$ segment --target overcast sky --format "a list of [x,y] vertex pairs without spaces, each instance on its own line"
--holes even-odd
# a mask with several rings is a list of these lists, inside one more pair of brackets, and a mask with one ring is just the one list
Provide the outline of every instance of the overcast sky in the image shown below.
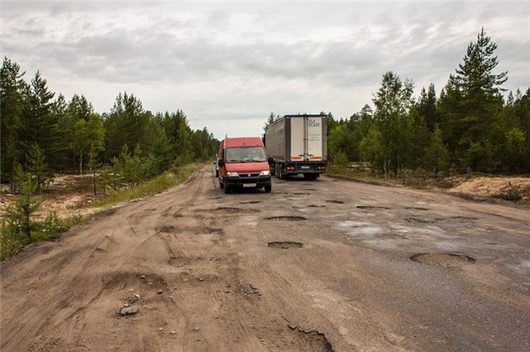
[[27,80],[39,69],[53,91],[62,92],[69,100],[74,93],[86,95],[98,112],[109,111],[118,92],[126,91],[139,97],[145,108],[154,112],[181,109],[186,113],[193,128],[206,127],[218,137],[261,134],[264,122],[270,111],[278,114],[331,112],[337,117],[348,117],[371,100],[384,72],[393,71],[401,77],[413,79],[417,91],[433,81],[438,92],[461,61],[469,42],[475,39],[482,26],[498,45],[497,55],[500,61],[497,71],[509,71],[508,89],[528,89],[530,81],[530,2],[478,1],[405,1],[294,2],[290,1],[234,2],[72,1],[2,1],[0,54],[16,61],[26,72]]

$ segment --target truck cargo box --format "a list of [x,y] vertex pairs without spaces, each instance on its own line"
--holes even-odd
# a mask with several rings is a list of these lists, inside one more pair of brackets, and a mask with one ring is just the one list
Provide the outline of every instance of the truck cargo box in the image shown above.
[[317,177],[325,171],[327,162],[327,117],[324,115],[314,115],[305,114],[301,115],[286,115],[270,124],[266,129],[265,134],[265,142],[267,153],[273,160],[271,164],[271,170],[277,177],[282,178],[289,175],[301,174],[308,178],[313,179]]

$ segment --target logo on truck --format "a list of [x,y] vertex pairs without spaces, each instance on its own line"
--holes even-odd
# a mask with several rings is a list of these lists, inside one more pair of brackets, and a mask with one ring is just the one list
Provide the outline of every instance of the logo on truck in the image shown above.
[[320,124],[319,120],[317,120],[309,119],[308,122],[308,127],[320,127]]

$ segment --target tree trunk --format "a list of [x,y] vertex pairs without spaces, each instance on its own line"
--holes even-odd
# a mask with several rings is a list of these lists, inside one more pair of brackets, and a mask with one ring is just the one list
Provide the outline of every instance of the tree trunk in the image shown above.
[[96,184],[96,173],[94,172],[92,173],[93,177],[93,191],[95,197],[97,195]]
[[83,173],[83,157],[81,153],[80,155],[80,163],[79,161],[80,175],[84,174]]
[[30,220],[31,222],[30,215],[31,213],[29,208],[29,204],[23,206],[23,218],[22,229],[21,229],[24,235],[26,236],[28,243],[32,243],[31,230],[31,225]]

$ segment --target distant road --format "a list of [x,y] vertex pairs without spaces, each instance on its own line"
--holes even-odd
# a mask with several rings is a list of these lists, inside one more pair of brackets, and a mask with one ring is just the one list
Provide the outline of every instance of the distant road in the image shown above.
[[[186,184],[150,198],[131,203],[85,225],[75,227],[57,242],[35,244],[1,266],[1,351],[397,351],[530,351],[530,211],[506,206],[471,202],[447,195],[400,188],[376,186],[322,177],[316,181],[290,180],[274,181],[272,194],[249,192],[224,195],[209,167],[198,172]],[[127,307],[137,314],[121,316],[116,312]]]

